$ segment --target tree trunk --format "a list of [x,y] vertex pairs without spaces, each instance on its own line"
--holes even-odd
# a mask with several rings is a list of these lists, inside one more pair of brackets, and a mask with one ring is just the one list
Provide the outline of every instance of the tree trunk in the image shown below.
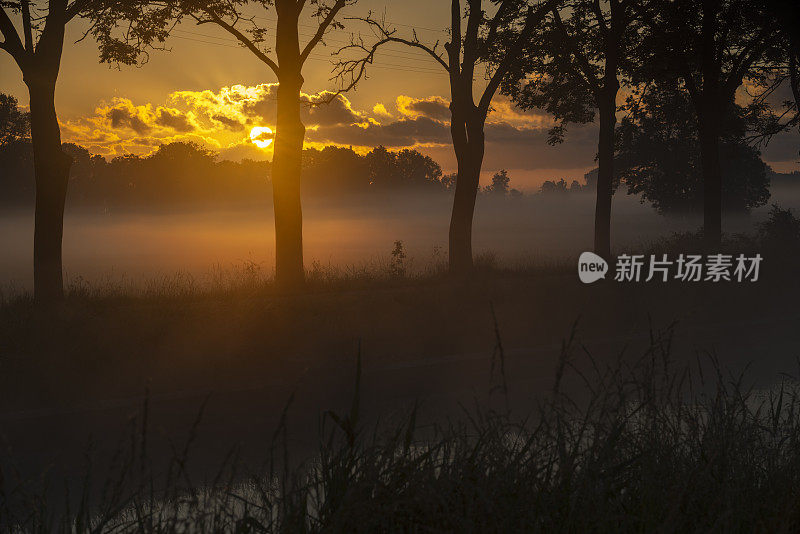
[[283,288],[292,289],[302,286],[304,282],[301,191],[301,161],[305,130],[300,117],[300,87],[299,73],[294,76],[286,75],[279,80],[277,103],[278,107],[272,173],[276,245],[276,283]]
[[604,96],[605,102],[600,103],[599,117],[598,172],[596,199],[594,244],[595,253],[607,260],[611,261],[611,217],[614,171],[614,137],[616,121],[616,91],[608,90]]
[[703,229],[705,242],[709,250],[720,245],[722,233],[722,182],[719,143],[718,121],[720,120],[720,114],[715,111],[716,105],[712,103],[704,111],[701,117],[700,130],[700,148],[703,183],[703,208],[704,220]]
[[55,75],[44,81],[37,79],[31,80],[26,77],[30,97],[31,129],[36,186],[34,249],[34,297],[36,302],[47,303],[63,299],[62,239],[63,231],[63,217],[70,169],[72,161],[61,149],[60,131],[54,103],[55,89]]
[[472,271],[473,265],[472,242],[472,230],[476,200],[485,147],[483,121],[478,118],[464,118],[459,111],[454,111],[451,131],[458,164],[456,186],[449,232],[449,267],[452,275],[467,275]]
[[721,243],[722,231],[722,182],[719,146],[719,131],[725,103],[720,101],[724,99],[720,91],[720,62],[717,57],[717,48],[716,37],[718,26],[718,17],[720,9],[720,0],[702,0],[702,22],[701,65],[703,80],[698,111],[700,151],[703,180],[704,240],[708,251],[718,247]]
[[303,252],[301,192],[301,163],[305,129],[300,116],[300,95],[303,82],[299,45],[298,22],[299,10],[295,2],[283,0],[276,2],[278,17],[276,33],[276,51],[279,66],[277,100],[277,117],[272,168],[273,200],[275,219],[276,253],[276,282],[279,287],[292,290],[303,286],[305,279]]

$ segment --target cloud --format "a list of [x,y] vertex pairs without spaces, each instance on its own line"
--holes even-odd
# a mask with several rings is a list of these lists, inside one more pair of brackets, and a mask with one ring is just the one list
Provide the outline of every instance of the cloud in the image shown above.
[[434,96],[423,99],[413,98],[402,95],[397,97],[396,105],[399,112],[403,115],[409,117],[418,117],[422,116],[439,121],[448,121],[450,117],[449,101],[442,97]]
[[171,110],[163,108],[159,108],[155,122],[158,125],[167,127],[179,132],[189,132],[195,130],[195,127],[190,120],[188,116],[176,110]]
[[234,131],[240,131],[244,129],[245,125],[236,118],[228,117],[222,114],[215,114],[211,116],[212,120],[220,124],[224,128]]
[[[249,137],[250,129],[265,125],[275,130],[277,84],[261,84],[253,86],[234,85],[214,91],[177,91],[170,94],[165,105],[134,102],[126,98],[118,98],[98,106],[92,115],[62,122],[63,140],[85,146],[93,152],[109,157],[128,153],[150,154],[161,144],[177,141],[193,141],[220,152],[222,158],[270,159],[273,148],[261,149],[255,147]],[[415,148],[435,158],[447,169],[455,168],[450,130],[449,99],[437,95],[421,98],[399,95],[391,111],[382,102],[364,110],[356,109],[346,96],[322,92],[315,94],[302,94],[301,118],[307,128],[306,145],[318,147],[325,145],[351,146],[362,153],[380,145],[394,149]],[[497,98],[487,118],[485,170],[502,168],[529,169],[575,168],[593,166],[597,140],[594,126],[571,127],[564,146],[551,147],[546,144],[547,132],[553,124],[552,119],[543,113],[517,110],[508,100]]]
[[308,139],[315,142],[330,143],[348,146],[372,147],[380,145],[395,148],[414,147],[420,145],[450,143],[449,125],[423,116],[413,118],[406,118],[385,123],[369,122],[365,124],[337,125],[312,129],[307,132]]
[[376,103],[372,110],[374,115],[380,118],[392,118],[392,115],[388,111],[383,103]]
[[105,116],[110,122],[110,127],[116,129],[127,128],[131,129],[140,135],[148,133],[151,129],[146,120],[139,116],[138,111],[128,99],[111,108],[106,111]]

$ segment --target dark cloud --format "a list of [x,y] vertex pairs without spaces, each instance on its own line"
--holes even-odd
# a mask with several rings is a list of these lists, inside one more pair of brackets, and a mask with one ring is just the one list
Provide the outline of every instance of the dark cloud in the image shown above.
[[448,102],[439,98],[430,98],[432,99],[419,100],[415,100],[406,105],[405,109],[435,120],[446,121],[450,119],[450,111]]
[[345,145],[365,146],[410,147],[417,144],[450,143],[450,135],[449,126],[441,122],[425,117],[403,119],[386,124],[367,123],[363,126],[355,125],[339,125],[331,127],[321,127],[316,130],[308,130],[307,137],[310,141],[327,142]]
[[224,115],[220,114],[215,114],[210,118],[214,121],[220,124],[225,128],[232,131],[241,131],[246,127],[241,122],[234,118],[228,117]]
[[137,116],[132,114],[128,108],[124,107],[116,107],[111,109],[107,112],[106,117],[110,120],[112,128],[118,129],[127,127],[133,130],[139,135],[143,135],[149,132],[152,128],[145,122]]
[[[330,101],[331,93],[322,92],[316,95],[301,95],[301,101],[305,103],[301,109],[301,118],[306,126],[330,126],[355,124],[363,122],[365,119],[351,108],[349,101],[341,95],[337,96]],[[242,101],[242,113],[247,117],[263,123],[274,123],[277,111],[277,85],[263,85],[260,96],[257,100]]]
[[182,133],[187,133],[196,129],[182,112],[168,110],[163,108],[159,110],[155,123],[158,125],[171,128]]

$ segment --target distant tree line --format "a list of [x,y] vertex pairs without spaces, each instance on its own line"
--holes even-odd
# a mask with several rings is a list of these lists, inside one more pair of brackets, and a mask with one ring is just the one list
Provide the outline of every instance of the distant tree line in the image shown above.
[[[261,205],[271,200],[270,162],[245,159],[239,162],[220,160],[214,152],[192,142],[175,142],[163,145],[147,156],[125,155],[108,160],[74,144],[66,143],[61,148],[72,160],[69,184],[69,202],[77,206],[109,209],[126,207],[239,206],[244,204]],[[629,113],[617,128],[616,141],[618,177],[613,188],[623,184],[629,194],[640,194],[661,213],[702,213],[702,182],[692,118],[678,92],[652,93],[628,100]],[[444,174],[438,163],[416,150],[392,151],[380,146],[363,155],[350,148],[331,146],[320,149],[304,149],[302,156],[302,191],[307,196],[350,197],[365,194],[396,193],[439,193],[453,190],[457,174]],[[743,108],[726,127],[722,145],[725,200],[727,210],[744,211],[765,204],[769,198],[769,179],[787,179],[773,173],[744,138],[748,119]],[[0,204],[28,206],[34,202],[34,171],[28,114],[22,111],[13,97],[0,93],[0,161],[4,193]],[[546,180],[538,190],[545,195],[595,191],[599,172],[595,169],[585,175],[584,181]],[[493,175],[489,184],[480,189],[480,193],[491,198],[519,198],[523,193],[512,187],[509,172],[503,169]]]
[[[218,159],[216,153],[192,142],[175,142],[163,145],[147,156],[128,155],[118,156],[109,161],[98,155],[91,154],[86,148],[69,143],[63,144],[62,149],[72,160],[69,179],[69,202],[74,205],[111,208],[116,207],[176,207],[202,204],[218,206],[247,204],[264,205],[272,198],[270,162],[245,159],[239,162]],[[380,146],[363,155],[349,148],[329,146],[323,149],[305,149],[302,154],[302,185],[304,194],[312,196],[338,196],[406,192],[445,192],[452,188],[454,181],[452,175],[445,175],[437,162],[415,150],[392,151]],[[34,165],[27,113],[21,112],[14,97],[0,94],[0,163],[3,194],[0,205],[32,205],[35,197]],[[504,192],[508,191],[508,176]]]

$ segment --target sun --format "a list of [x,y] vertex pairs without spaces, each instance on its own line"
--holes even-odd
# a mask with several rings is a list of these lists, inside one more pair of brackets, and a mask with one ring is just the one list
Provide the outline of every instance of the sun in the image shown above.
[[259,126],[251,129],[250,136],[251,141],[259,148],[268,148],[273,143],[274,135],[272,128]]

